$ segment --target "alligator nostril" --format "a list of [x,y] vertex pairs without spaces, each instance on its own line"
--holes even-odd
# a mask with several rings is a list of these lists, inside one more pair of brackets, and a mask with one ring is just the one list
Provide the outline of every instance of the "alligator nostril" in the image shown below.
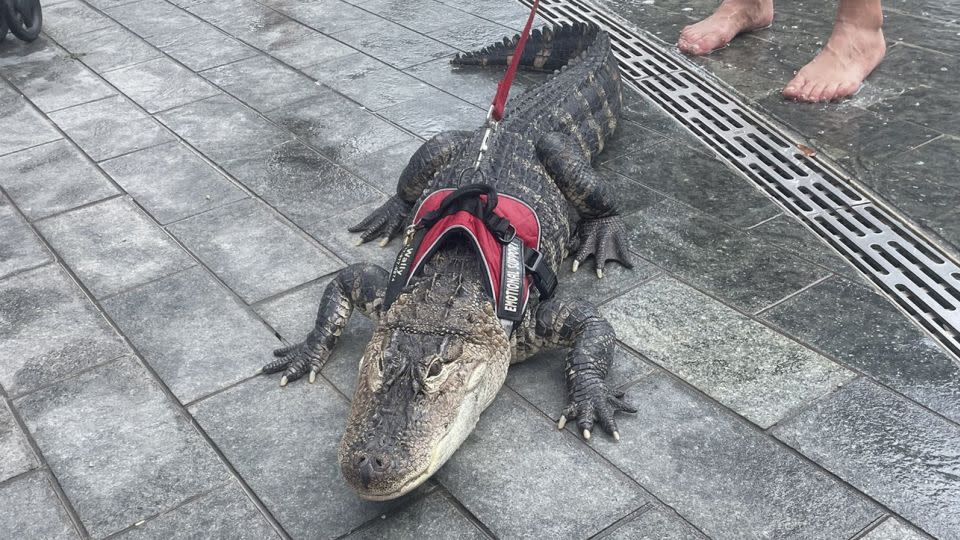
[[389,457],[383,456],[376,456],[374,459],[374,469],[379,472],[389,469],[391,463]]
[[357,459],[356,464],[357,466],[361,466],[365,464],[368,460],[368,459],[366,455],[362,455]]

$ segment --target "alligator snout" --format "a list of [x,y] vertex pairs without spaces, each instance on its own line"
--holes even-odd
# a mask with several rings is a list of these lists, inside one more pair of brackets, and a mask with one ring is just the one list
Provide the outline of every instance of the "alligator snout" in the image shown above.
[[392,462],[390,457],[385,454],[362,452],[356,458],[355,466],[359,477],[364,488],[368,488],[372,485],[377,485],[381,483],[385,480],[385,476],[390,474]]

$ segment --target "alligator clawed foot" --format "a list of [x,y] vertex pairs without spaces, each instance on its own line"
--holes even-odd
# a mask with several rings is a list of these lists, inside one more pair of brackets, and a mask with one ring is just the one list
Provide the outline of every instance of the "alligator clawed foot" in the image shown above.
[[327,358],[328,354],[323,349],[312,346],[309,341],[277,349],[273,353],[277,359],[261,368],[258,373],[272,374],[283,371],[280,381],[280,386],[285,386],[290,382],[297,380],[308,374],[309,383],[314,383],[316,378]]
[[615,418],[617,412],[637,413],[637,409],[623,400],[624,392],[611,392],[604,384],[594,387],[579,399],[570,403],[563,411],[558,423],[558,429],[564,429],[568,421],[575,419],[583,438],[588,441],[591,439],[592,431],[595,423],[599,423],[602,428],[618,442],[620,437]]
[[412,207],[397,196],[393,196],[358,224],[348,228],[350,232],[361,233],[358,246],[376,238],[382,238],[380,245],[385,246],[402,231]]
[[579,244],[574,256],[572,271],[576,272],[585,260],[590,257],[594,258],[596,274],[598,278],[603,278],[603,269],[607,261],[615,261],[627,268],[633,268],[626,238],[626,230],[621,216],[614,215],[606,217],[586,220],[580,223],[578,232]]

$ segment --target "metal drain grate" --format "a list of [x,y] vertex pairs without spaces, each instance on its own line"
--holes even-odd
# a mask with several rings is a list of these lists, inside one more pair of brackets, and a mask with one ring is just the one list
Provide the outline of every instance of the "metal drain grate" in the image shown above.
[[[594,22],[611,34],[613,51],[620,63],[625,83],[660,106],[783,207],[798,218],[855,266],[871,281],[881,289],[905,312],[960,359],[960,266],[940,248],[919,234],[903,219],[895,215],[861,187],[854,185],[816,155],[810,156],[801,151],[801,145],[768,121],[752,111],[732,95],[678,61],[652,40],[633,30],[615,15],[582,0],[541,0],[539,15],[550,22]],[[519,0],[530,8],[532,1]]]

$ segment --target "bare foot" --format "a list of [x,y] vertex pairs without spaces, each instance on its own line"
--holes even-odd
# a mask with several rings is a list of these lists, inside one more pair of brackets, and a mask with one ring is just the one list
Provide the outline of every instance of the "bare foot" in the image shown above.
[[686,27],[682,30],[678,40],[678,48],[685,53],[695,55],[705,55],[729,43],[734,37],[740,33],[765,27],[770,25],[773,19],[773,0],[724,0],[714,13],[707,18],[697,23]]
[[828,42],[813,60],[802,68],[783,90],[783,96],[805,102],[825,102],[839,99],[852,95],[857,92],[862,82],[884,58],[886,48],[883,33],[879,26],[868,28],[851,23],[838,20]]

